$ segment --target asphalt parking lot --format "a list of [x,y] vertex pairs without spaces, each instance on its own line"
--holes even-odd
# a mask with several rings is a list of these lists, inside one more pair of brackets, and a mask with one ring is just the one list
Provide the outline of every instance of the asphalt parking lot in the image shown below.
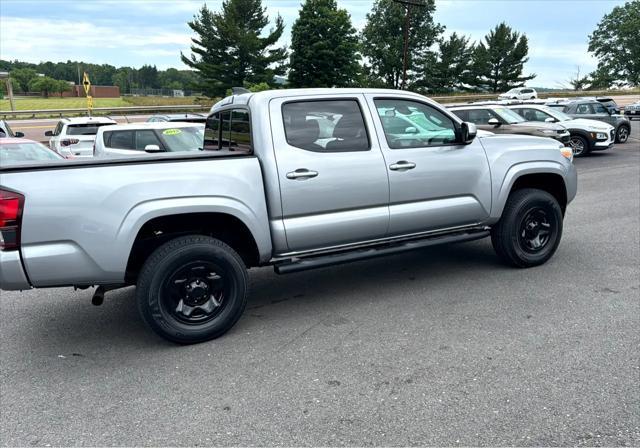
[[547,265],[525,271],[501,266],[488,240],[432,249],[281,277],[268,268],[251,271],[253,293],[244,316],[228,335],[211,343],[182,347],[165,342],[145,329],[135,309],[133,288],[108,293],[102,308],[90,305],[91,292],[60,289],[0,293],[0,444],[7,445],[500,445],[559,446],[640,445],[640,122],[634,121],[630,142],[576,161],[579,174],[579,194],[567,213],[564,237],[557,254]]

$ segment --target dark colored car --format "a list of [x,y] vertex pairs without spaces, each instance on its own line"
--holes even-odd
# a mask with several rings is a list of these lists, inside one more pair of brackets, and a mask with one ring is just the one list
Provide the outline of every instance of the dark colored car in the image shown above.
[[7,137],[11,138],[15,137],[17,138],[24,137],[24,134],[21,132],[13,132],[8,123],[4,120],[0,120],[0,138]]
[[625,116],[627,116],[630,120],[634,118],[640,118],[640,101],[635,102],[635,103],[625,106],[624,111]]
[[[575,100],[566,103],[563,107],[562,111],[574,118],[583,118],[596,120],[605,122],[611,125],[615,128],[615,143],[624,143],[628,140],[630,133],[630,120],[621,115],[613,114],[601,102],[594,100]],[[547,105],[554,107],[553,103]]]
[[179,122],[198,123],[205,124],[207,119],[205,115],[194,113],[185,113],[181,114],[162,114],[151,116],[146,122]]
[[64,160],[63,157],[40,143],[31,140],[20,138],[0,138],[0,165],[3,166],[28,162],[39,161]]
[[613,99],[609,97],[596,97],[595,99],[602,104],[613,114],[619,114],[621,113],[621,109]]

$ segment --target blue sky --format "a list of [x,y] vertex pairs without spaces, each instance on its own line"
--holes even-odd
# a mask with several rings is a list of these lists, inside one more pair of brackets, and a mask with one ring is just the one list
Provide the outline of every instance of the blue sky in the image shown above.
[[[203,4],[203,0],[92,0],[56,1],[0,0],[0,58],[25,60],[29,62],[79,60],[96,63],[107,63],[117,66],[127,65],[137,67],[146,64],[154,64],[163,69],[170,67],[184,68],[179,58],[180,51],[189,53],[191,32],[186,24]],[[539,75],[530,84],[535,86],[558,87],[565,84],[578,68],[585,74],[595,68],[597,62],[587,51],[588,34],[592,32],[602,17],[617,5],[625,4],[623,0],[436,0],[436,21],[446,26],[446,34],[454,31],[471,36],[473,40],[479,40],[496,24],[503,21],[529,37],[530,61],[525,66],[525,72]],[[300,1],[278,0],[262,0],[272,18],[279,13],[285,21],[286,31],[282,41],[288,44],[290,28],[298,13]],[[356,28],[361,29],[373,2],[365,0],[338,0],[339,6],[348,10]],[[221,1],[207,0],[207,5],[212,9],[220,9]]]

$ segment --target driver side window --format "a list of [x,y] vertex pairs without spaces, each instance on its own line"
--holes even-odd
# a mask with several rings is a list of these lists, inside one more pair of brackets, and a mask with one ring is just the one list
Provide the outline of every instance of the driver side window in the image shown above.
[[456,131],[454,121],[450,118],[430,105],[414,101],[397,99],[375,99],[375,104],[385,135],[388,144],[391,149],[438,146],[456,142]]

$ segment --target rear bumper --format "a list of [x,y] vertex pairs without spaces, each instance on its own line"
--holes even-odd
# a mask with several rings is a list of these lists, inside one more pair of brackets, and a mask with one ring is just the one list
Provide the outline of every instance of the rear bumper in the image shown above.
[[17,290],[32,289],[23,268],[19,250],[4,252],[0,250],[0,289],[5,290]]

